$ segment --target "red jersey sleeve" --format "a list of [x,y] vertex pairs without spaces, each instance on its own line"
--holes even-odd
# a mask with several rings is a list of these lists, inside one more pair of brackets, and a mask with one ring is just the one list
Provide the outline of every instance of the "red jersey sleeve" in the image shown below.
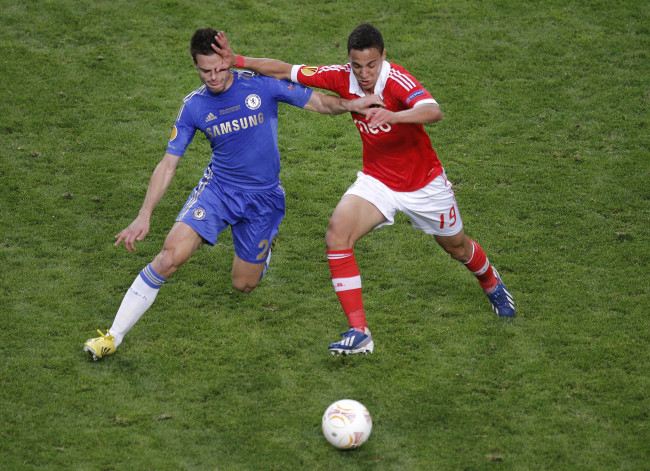
[[304,66],[306,65],[294,66],[292,73],[292,80],[306,86],[328,90],[333,92],[344,98],[358,98],[357,95],[350,94],[349,89],[349,77],[351,70],[349,64],[345,65]]

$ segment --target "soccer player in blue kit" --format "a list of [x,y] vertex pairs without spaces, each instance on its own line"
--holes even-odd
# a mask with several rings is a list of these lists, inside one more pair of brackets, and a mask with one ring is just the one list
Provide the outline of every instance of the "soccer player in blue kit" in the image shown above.
[[86,340],[83,348],[96,360],[115,352],[126,334],[153,303],[163,283],[205,243],[215,245],[219,233],[231,226],[235,253],[232,271],[233,286],[241,292],[250,293],[262,278],[270,260],[272,243],[285,212],[285,196],[279,177],[280,165],[277,130],[279,102],[326,114],[340,114],[351,111],[364,114],[369,107],[383,104],[377,96],[371,96],[364,100],[348,100],[314,91],[304,86],[243,71],[221,70],[223,59],[211,48],[218,31],[207,28],[196,30],[190,42],[190,52],[203,85],[185,98],[176,119],[166,153],[151,177],[143,204],[135,220],[117,235],[115,246],[123,242],[129,252],[135,251],[135,241],[141,241],[149,231],[151,214],[170,184],[178,164],[198,129],[205,134],[212,148],[212,157],[201,179],[182,208],[159,253],[150,264],[141,271],[125,295],[110,329],[99,337]]

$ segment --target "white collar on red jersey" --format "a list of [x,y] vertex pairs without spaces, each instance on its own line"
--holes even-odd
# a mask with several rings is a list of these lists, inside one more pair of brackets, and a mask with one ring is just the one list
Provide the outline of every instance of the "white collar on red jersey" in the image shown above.
[[[374,89],[374,93],[378,95],[383,99],[383,91],[387,82],[391,68],[389,61],[384,60],[382,66],[379,76]],[[349,94],[355,94],[363,98],[366,94],[361,88],[353,72],[350,64],[347,65],[350,67],[350,75]]]

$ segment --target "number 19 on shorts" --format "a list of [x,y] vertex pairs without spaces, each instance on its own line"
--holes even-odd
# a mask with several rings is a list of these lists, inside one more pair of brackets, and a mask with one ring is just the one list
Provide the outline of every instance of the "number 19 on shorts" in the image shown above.
[[456,213],[456,209],[453,205],[449,210],[448,214],[441,213],[440,218],[440,229],[450,229],[456,224],[457,220]]

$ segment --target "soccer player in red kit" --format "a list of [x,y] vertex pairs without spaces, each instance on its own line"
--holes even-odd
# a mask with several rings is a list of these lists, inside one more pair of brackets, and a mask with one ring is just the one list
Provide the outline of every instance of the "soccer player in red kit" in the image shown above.
[[499,316],[514,317],[515,313],[513,298],[481,247],[464,233],[462,220],[452,187],[423,127],[441,120],[442,114],[438,103],[404,67],[387,61],[382,35],[372,24],[364,23],[354,29],[347,40],[349,64],[314,67],[288,64],[278,60],[244,57],[234,54],[222,32],[216,36],[219,47],[212,46],[224,59],[224,66],[244,68],[280,79],[289,79],[304,85],[329,90],[344,98],[353,99],[373,94],[380,95],[385,107],[372,109],[364,116],[351,114],[363,142],[363,167],[355,182],[345,193],[332,214],[325,237],[328,260],[335,292],[348,319],[350,329],[342,334],[343,338],[328,347],[332,354],[372,353],[375,344],[368,328],[362,299],[360,274],[353,251],[354,244],[373,229],[393,224],[396,211],[401,211],[409,217],[413,227],[433,236],[440,246],[453,258],[463,263],[475,276]]

